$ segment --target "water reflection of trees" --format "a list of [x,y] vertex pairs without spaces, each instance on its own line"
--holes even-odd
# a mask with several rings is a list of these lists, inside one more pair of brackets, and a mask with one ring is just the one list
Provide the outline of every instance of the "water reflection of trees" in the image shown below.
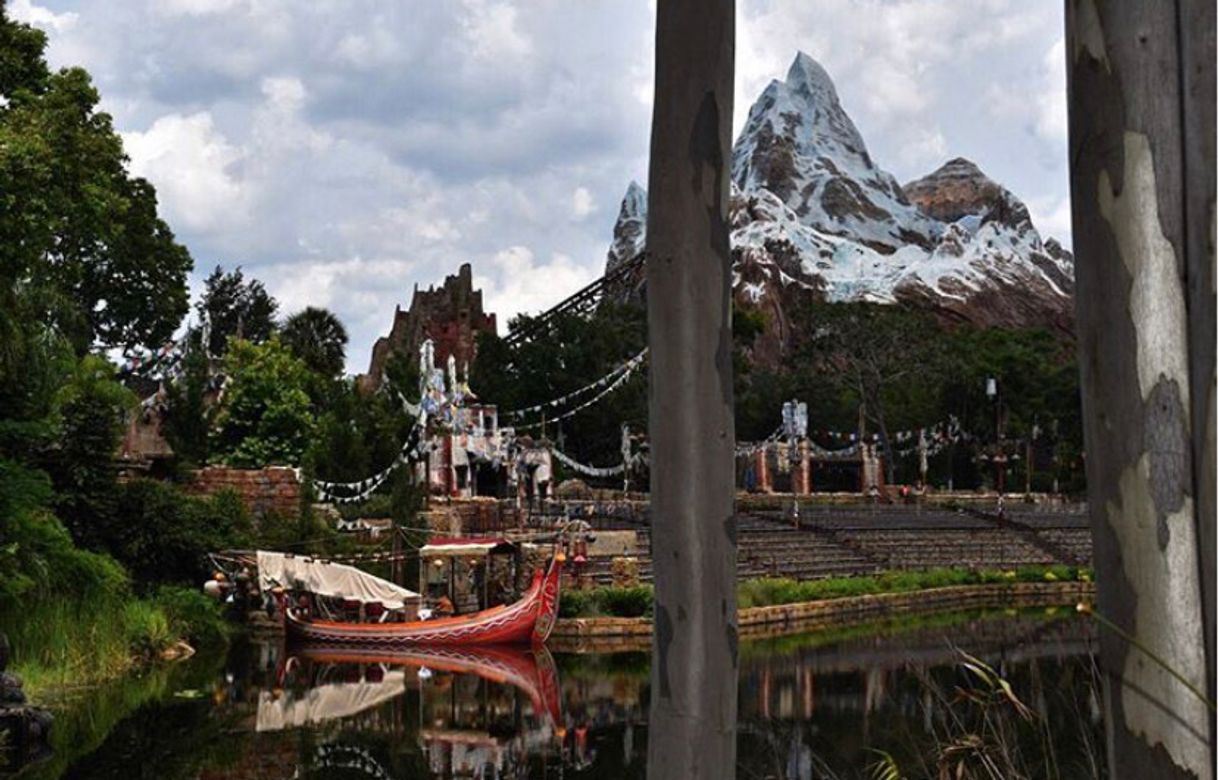
[[[740,660],[738,777],[793,778],[867,778],[887,762],[899,777],[935,778],[961,764],[962,777],[1102,777],[1101,725],[1090,653],[1092,637],[1087,623],[1064,614],[1053,620],[1043,616],[953,616],[925,624],[877,626],[853,636],[810,635],[744,645]],[[546,676],[495,658],[478,674],[432,660],[423,665],[331,662],[301,658],[286,676],[262,665],[255,684],[232,699],[248,709],[279,687],[284,697],[300,697],[327,685],[366,685],[401,679],[400,691],[364,711],[275,734],[259,733],[250,748],[269,755],[290,749],[302,777],[335,777],[335,757],[347,758],[341,776],[370,776],[357,758],[373,758],[389,777],[543,777],[578,771],[581,777],[643,777],[646,754],[649,656],[640,654],[560,656],[561,674],[552,678],[558,706],[541,705],[537,687]],[[208,779],[277,776],[277,774],[209,774]],[[965,666],[967,652],[992,680]],[[227,684],[237,693],[242,675],[232,674]],[[1023,717],[1022,706],[1036,715]]]
[[952,629],[916,631],[892,637],[875,636],[818,648],[813,640],[804,649],[781,643],[777,650],[755,652],[741,663],[739,776],[784,778],[841,777],[1081,778],[1102,776],[1101,724],[1088,624],[1078,620],[1015,619],[965,622]]

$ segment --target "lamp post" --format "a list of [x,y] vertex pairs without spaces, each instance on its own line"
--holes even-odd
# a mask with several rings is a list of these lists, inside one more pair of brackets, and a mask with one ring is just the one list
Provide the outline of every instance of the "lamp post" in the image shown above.
[[988,377],[986,381],[986,395],[995,404],[995,428],[996,436],[994,462],[996,470],[996,481],[998,508],[998,514],[1000,518],[1004,515],[1003,498],[1005,487],[1005,472],[1006,458],[1003,446],[1001,398],[997,377]]

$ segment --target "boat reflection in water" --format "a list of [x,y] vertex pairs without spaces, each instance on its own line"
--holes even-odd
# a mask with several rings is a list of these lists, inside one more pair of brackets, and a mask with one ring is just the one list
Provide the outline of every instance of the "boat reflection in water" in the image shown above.
[[[528,776],[525,767],[530,757],[558,756],[564,736],[559,679],[553,658],[544,647],[495,646],[410,648],[397,650],[331,647],[295,649],[279,668],[277,687],[259,692],[254,731],[269,732],[297,729],[325,732],[328,726],[346,726],[360,733],[377,732],[403,736],[413,731],[428,771],[437,776],[503,777]],[[302,768],[306,773],[325,776],[327,770],[346,769],[377,777],[394,776],[368,747],[334,741],[320,743]]]
[[[163,706],[198,706],[201,722],[222,720],[234,755],[226,763],[202,757],[200,780],[251,780],[255,778],[527,778],[538,777],[639,778],[646,775],[649,652],[559,652],[556,663],[547,651],[516,647],[419,647],[388,651],[349,648],[300,648],[282,662],[276,644],[252,644],[230,656],[229,671],[212,701]],[[1094,628],[1070,609],[1035,613],[956,614],[916,624],[856,628],[741,643],[737,776],[799,779],[868,777],[879,755],[889,754],[907,777],[938,776],[968,748],[967,760],[1000,761],[1004,776],[1082,778],[1103,776],[1103,727],[1093,660]],[[1028,713],[969,670],[982,663],[1008,683]],[[83,763],[71,778],[102,777]]]

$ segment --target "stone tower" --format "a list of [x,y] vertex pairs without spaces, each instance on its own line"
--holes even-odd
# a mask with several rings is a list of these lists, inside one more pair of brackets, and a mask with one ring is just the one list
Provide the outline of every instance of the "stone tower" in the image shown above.
[[368,372],[359,377],[360,390],[371,393],[379,388],[386,362],[392,354],[403,354],[413,359],[423,341],[430,338],[434,342],[436,365],[445,365],[450,355],[454,357],[458,366],[472,365],[475,357],[477,334],[482,333],[497,334],[495,314],[484,313],[481,290],[473,290],[471,265],[462,264],[457,274],[447,276],[439,290],[433,286],[423,291],[415,286],[409,309],[405,311],[396,306],[392,327],[387,336],[379,338],[374,345]]

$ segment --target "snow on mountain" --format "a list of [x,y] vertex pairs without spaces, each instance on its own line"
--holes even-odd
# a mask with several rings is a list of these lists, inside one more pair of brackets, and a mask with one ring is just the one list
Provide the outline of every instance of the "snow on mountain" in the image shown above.
[[733,150],[733,181],[746,194],[765,189],[793,211],[802,223],[826,234],[849,237],[886,255],[910,243],[930,247],[939,225],[919,212],[906,198],[894,177],[874,165],[858,130],[842,108],[832,82],[822,66],[801,52],[790,67],[785,81],[772,81],[750,109],[749,118]]
[[643,250],[646,225],[647,196],[645,190],[634,181],[631,181],[622,202],[613,233],[613,241],[608,252],[606,267],[606,273],[612,272],[622,263],[631,259]]
[[[825,70],[806,54],[799,53],[783,81],[772,81],[753,105],[747,122],[733,149],[732,167],[731,224],[737,302],[767,309],[779,343],[787,331],[789,306],[807,304],[807,292],[820,299],[907,303],[929,308],[943,317],[981,325],[1046,326],[1067,334],[1072,332],[1073,258],[1055,240],[1042,241],[1023,203],[965,159],[956,158],[925,177],[902,186],[872,161],[860,134],[840,104],[834,85]],[[624,197],[608,258],[607,271],[642,250],[645,238],[646,194],[634,181]]]

